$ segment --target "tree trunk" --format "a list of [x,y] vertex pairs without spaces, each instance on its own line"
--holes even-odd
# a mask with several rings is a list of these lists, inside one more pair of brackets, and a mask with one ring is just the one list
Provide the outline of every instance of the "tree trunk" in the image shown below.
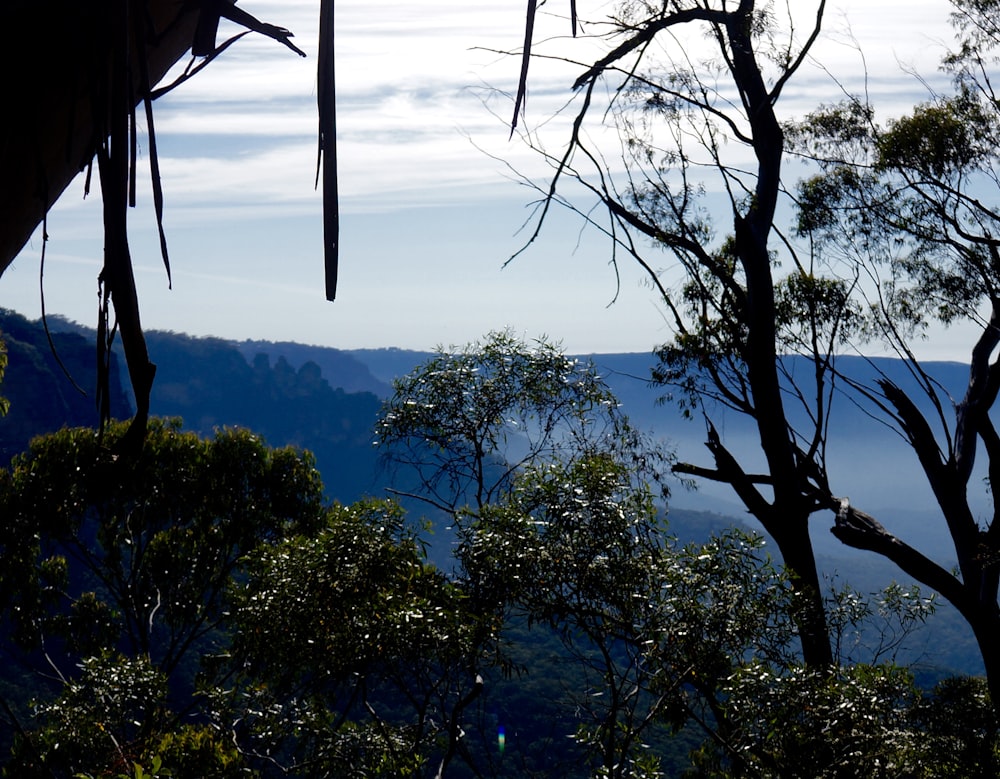
[[783,517],[777,522],[762,522],[774,539],[790,576],[793,589],[799,599],[800,612],[797,619],[804,660],[806,664],[815,669],[829,668],[834,662],[829,635],[822,589],[808,527],[809,516],[807,512],[804,516]]
[[1000,650],[1000,616],[995,613],[975,619],[968,618],[973,631],[984,662],[985,672],[989,694],[994,711],[1000,719]]
[[798,619],[805,663],[815,668],[827,668],[833,661],[815,558],[809,536],[810,486],[798,461],[782,396],[777,349],[778,337],[774,285],[769,244],[781,181],[784,135],[774,110],[774,103],[753,50],[754,2],[743,1],[726,26],[732,58],[731,73],[745,103],[758,165],[753,200],[742,214],[735,210],[734,231],[735,250],[746,279],[745,323],[747,330],[745,362],[760,446],[767,462],[773,497],[766,509],[753,512],[775,540],[802,601]]

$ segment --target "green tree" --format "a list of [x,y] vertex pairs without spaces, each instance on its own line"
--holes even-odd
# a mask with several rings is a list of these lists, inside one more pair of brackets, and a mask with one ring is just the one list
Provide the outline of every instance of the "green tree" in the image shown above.
[[145,657],[131,658],[111,653],[83,660],[79,677],[67,681],[61,694],[54,700],[38,704],[36,714],[39,726],[34,732],[20,734],[4,770],[4,776],[32,777],[75,776],[119,778],[123,777],[198,776],[207,779],[230,779],[249,775],[237,750],[203,725],[178,726],[167,704],[168,693],[166,677],[151,666]]
[[398,480],[416,476],[416,486],[407,493],[455,516],[501,501],[510,493],[518,471],[536,463],[559,462],[566,465],[591,452],[607,451],[629,461],[639,475],[662,484],[662,473],[670,462],[669,454],[632,426],[594,365],[565,355],[559,347],[543,338],[530,345],[508,332],[492,332],[481,341],[448,350],[440,347],[435,357],[394,382],[394,395],[384,403],[376,429],[377,442],[388,466],[396,469]]
[[838,665],[819,671],[803,667],[796,646],[796,617],[802,601],[787,577],[764,555],[762,540],[733,530],[706,542],[680,546],[672,541],[647,489],[636,488],[621,462],[596,454],[565,467],[557,463],[525,468],[503,504],[485,506],[477,520],[462,533],[456,578],[472,601],[483,603],[491,595],[506,624],[542,625],[556,633],[564,649],[563,689],[551,718],[571,724],[590,776],[659,776],[663,740],[683,728],[701,730],[705,742],[695,755],[695,765],[708,775],[879,775],[868,770],[885,764],[902,770],[918,763],[922,732],[912,713],[918,697],[909,672],[895,665],[896,652],[933,609],[933,601],[895,585],[868,597],[846,587],[832,593],[827,607]]
[[870,666],[862,664],[840,667],[832,674],[796,667],[778,673],[772,668],[751,664],[740,668],[728,682],[726,689],[727,738],[724,754],[723,766],[729,765],[720,775],[791,777],[892,777],[926,775],[918,772],[917,747],[922,736],[912,728],[909,713],[917,694],[908,671],[892,666]]
[[246,554],[264,541],[317,528],[322,518],[322,484],[309,458],[292,449],[272,450],[246,430],[222,430],[210,441],[180,430],[179,421],[153,421],[144,455],[135,460],[117,458],[110,449],[126,429],[121,423],[109,429],[104,440],[88,429],[69,429],[35,439],[28,452],[16,459],[0,490],[0,503],[5,520],[0,543],[3,607],[19,640],[29,647],[41,647],[61,638],[66,659],[97,654],[101,650],[119,648],[133,656],[144,655],[169,677],[195,644],[217,627],[223,617],[223,594]]
[[760,541],[734,532],[706,543],[679,547],[672,541],[647,489],[635,489],[621,464],[599,454],[565,467],[555,464],[526,470],[507,503],[486,507],[458,549],[462,580],[474,599],[488,592],[503,600],[508,619],[546,625],[557,633],[580,678],[581,688],[564,695],[577,727],[575,738],[584,749],[593,776],[658,776],[658,756],[651,744],[660,743],[667,733],[693,723],[715,737],[729,729],[723,689],[734,672],[755,657],[780,670],[797,663],[792,647],[794,599],[787,581],[759,553]]
[[277,761],[283,772],[313,776],[402,776],[444,769],[458,748],[461,716],[483,688],[476,672],[479,656],[494,639],[498,625],[471,612],[462,590],[426,562],[423,550],[404,525],[401,509],[388,501],[331,507],[324,529],[312,536],[297,536],[267,547],[251,561],[246,582],[234,588],[232,599],[234,634],[231,653],[219,667],[222,680],[214,694],[216,724],[250,755],[265,763]]
[[919,735],[916,747],[916,759],[930,777],[992,777],[1000,773],[1000,743],[995,710],[991,703],[987,684],[984,679],[967,677],[942,680],[927,694],[917,701],[912,713],[912,719]]
[[[633,428],[594,366],[567,357],[558,347],[542,339],[530,345],[504,331],[459,349],[445,350],[395,383],[395,395],[384,405],[377,437],[388,461],[416,473],[417,488],[407,492],[448,513],[457,530],[456,577],[472,612],[496,625],[540,621],[556,630],[588,682],[609,696],[597,704],[583,695],[578,700],[593,716],[580,724],[579,743],[595,755],[593,764],[615,774],[641,757],[641,735],[656,726],[660,704],[653,695],[629,692],[648,675],[636,663],[643,649],[635,637],[643,628],[638,607],[666,543],[654,498],[668,494],[661,474],[670,461],[669,453]],[[492,660],[507,663],[504,653]]]
[[478,520],[464,532],[456,556],[462,568],[459,577],[473,602],[488,603],[508,621],[546,624],[557,633],[583,687],[568,694],[579,727],[574,736],[589,757],[588,763],[600,776],[631,776],[638,766],[656,760],[644,749],[646,734],[661,726],[660,717],[672,696],[650,692],[654,679],[672,672],[649,657],[650,622],[659,615],[660,577],[669,542],[649,490],[635,487],[624,465],[605,454],[594,453],[567,465],[558,463],[530,466],[516,478],[511,495],[498,505],[484,506]]

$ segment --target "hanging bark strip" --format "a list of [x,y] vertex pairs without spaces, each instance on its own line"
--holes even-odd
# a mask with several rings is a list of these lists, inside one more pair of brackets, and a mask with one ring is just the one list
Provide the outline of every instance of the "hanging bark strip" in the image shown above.
[[319,160],[322,167],[317,169],[317,183],[322,174],[325,288],[327,301],[335,300],[338,278],[339,250],[339,209],[336,137],[334,27],[334,0],[322,0],[320,14],[320,34],[318,64]]
[[[510,136],[512,137],[517,127],[519,114],[523,113],[527,94],[527,82],[534,32],[534,26],[538,4],[537,0],[528,0],[525,17],[525,34],[522,52],[519,78],[512,119]],[[576,0],[569,0],[572,37],[577,37],[578,23]]]
[[[99,329],[99,378],[98,399],[102,432],[110,417],[109,358],[115,331],[120,331],[128,370],[135,397],[136,413],[126,435],[120,442],[120,449],[129,452],[138,451],[144,439],[155,367],[150,361],[139,317],[139,308],[127,234],[127,216],[134,160],[132,140],[135,122],[135,101],[130,52],[133,29],[131,0],[118,0],[108,16],[113,27],[110,35],[111,55],[109,60],[107,104],[94,112],[96,116],[105,116],[107,124],[97,151],[98,167],[101,182],[105,238],[104,263],[99,279],[102,289]],[[109,326],[109,301],[114,310],[115,326]]]

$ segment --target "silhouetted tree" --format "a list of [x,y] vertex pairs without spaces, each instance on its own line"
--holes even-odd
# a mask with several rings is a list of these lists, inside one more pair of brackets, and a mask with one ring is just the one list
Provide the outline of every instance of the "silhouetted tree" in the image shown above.
[[[606,23],[607,52],[579,75],[573,86],[579,97],[566,151],[555,155],[534,144],[556,169],[546,187],[534,239],[552,203],[568,203],[611,238],[615,262],[621,252],[639,261],[661,296],[677,338],[661,350],[656,380],[678,392],[690,411],[704,415],[712,466],[678,463],[676,472],[729,484],[740,501],[773,538],[800,594],[811,606],[800,613],[803,654],[812,666],[828,666],[832,660],[809,527],[810,516],[828,507],[825,449],[832,372],[826,356],[839,336],[840,320],[823,301],[840,289],[814,288],[808,284],[807,259],[791,251],[791,259],[803,283],[792,289],[777,273],[775,250],[787,242],[775,225],[786,145],[778,111],[783,92],[807,58],[820,30],[825,2],[785,7],[786,20],[769,4],[699,0],[658,4],[625,0]],[[713,420],[719,406],[752,418],[760,441],[759,457],[743,461],[728,449]],[[589,120],[600,124],[614,119],[621,135],[623,174],[617,173],[585,131]],[[779,357],[794,340],[813,358],[814,371],[807,377],[790,377]],[[566,179],[582,185],[598,201],[596,206],[572,205],[559,187]],[[662,277],[643,242],[672,255],[676,263],[673,274]],[[716,190],[723,205],[706,204],[706,190]],[[788,295],[797,302],[793,310],[782,304]],[[802,409],[797,423],[788,406]]]

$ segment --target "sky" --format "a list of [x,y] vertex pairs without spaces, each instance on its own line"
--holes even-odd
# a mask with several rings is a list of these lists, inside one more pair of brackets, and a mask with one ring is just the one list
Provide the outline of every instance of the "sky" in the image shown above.
[[[524,246],[536,191],[521,178],[546,184],[548,168],[508,127],[519,60],[499,53],[520,48],[525,0],[337,2],[338,141],[341,193],[340,283],[336,302],[324,300],[320,194],[314,188],[316,156],[316,60],[318,1],[243,0],[240,5],[259,19],[291,28],[307,60],[263,36],[248,36],[154,107],[165,203],[165,225],[174,277],[170,289],[160,260],[149,185],[128,218],[144,328],[236,339],[286,340],[343,348],[397,347],[422,350],[465,343],[507,326],[527,338],[545,335],[572,352],[647,352],[670,338],[661,307],[638,267],[625,261],[613,267],[607,240],[568,211],[552,211],[539,239],[508,265],[507,260]],[[853,88],[865,88],[886,112],[902,111],[927,94],[911,70],[931,80],[950,36],[945,0],[830,1],[825,34],[810,61],[782,97],[785,110],[800,114],[840,97],[832,77]],[[82,198],[82,178],[72,183],[49,216],[44,283],[46,310],[92,326],[97,321],[97,283],[103,242],[99,197]],[[534,63],[525,123],[548,149],[558,153],[568,137],[567,114],[559,112],[581,67],[552,61]],[[0,280],[0,305],[35,319],[40,313],[39,276],[40,236],[38,232]],[[548,0],[535,30],[540,52],[590,61],[598,50],[588,38],[569,40],[568,0]],[[926,357],[962,359],[969,342],[947,332],[922,349]],[[581,16],[600,21],[613,11],[614,3],[579,0]],[[813,5],[793,0],[797,15]],[[220,40],[236,30],[223,24]]]

